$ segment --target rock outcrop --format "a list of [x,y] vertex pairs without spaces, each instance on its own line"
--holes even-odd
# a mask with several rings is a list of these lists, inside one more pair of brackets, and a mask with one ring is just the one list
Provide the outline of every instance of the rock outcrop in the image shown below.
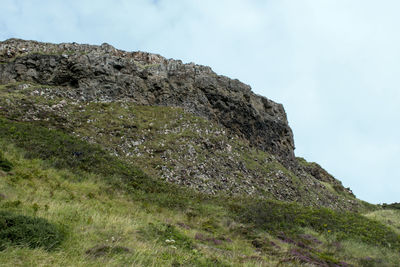
[[318,165],[295,157],[293,136],[282,105],[253,93],[248,85],[216,74],[208,67],[192,64],[184,64],[178,60],[167,59],[158,55],[142,52],[127,52],[118,50],[107,44],[99,46],[72,43],[56,44],[11,39],[0,43],[0,116],[11,120],[34,122],[50,128],[60,129],[78,137],[85,141],[98,144],[114,155],[135,164],[152,177],[187,187],[208,194],[250,195],[256,197],[298,202],[310,206],[323,206],[335,209],[357,209],[359,205],[352,192]]
[[251,144],[276,156],[284,165],[289,167],[297,165],[294,155],[294,146],[293,135],[288,123],[283,106],[261,96],[252,93],[250,86],[239,81],[215,74],[209,67],[192,64],[184,64],[178,60],[167,59],[158,55],[142,52],[127,52],[118,50],[107,44],[99,46],[89,45],[82,45],[74,43],[53,44],[15,39],[10,39],[0,43],[0,83],[9,83],[21,81],[27,81],[45,85],[62,86],[69,89],[64,91],[65,97],[70,97],[84,101],[107,101],[124,100],[146,105],[159,105],[183,107],[187,111],[207,118],[217,122],[236,134],[249,140]]

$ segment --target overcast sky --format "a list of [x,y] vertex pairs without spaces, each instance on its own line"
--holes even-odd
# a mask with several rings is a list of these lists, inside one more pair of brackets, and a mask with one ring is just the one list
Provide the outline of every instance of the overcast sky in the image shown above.
[[295,137],[296,155],[319,163],[354,192],[358,198],[374,203],[400,202],[400,173],[399,169],[400,149],[400,33],[400,1],[396,0],[164,0],[68,0],[1,0],[0,41],[13,37],[51,42],[72,42],[98,44],[106,42],[120,49],[131,51],[141,50],[160,54],[166,57],[211,66],[217,73],[238,79],[250,85],[254,92],[284,104]]

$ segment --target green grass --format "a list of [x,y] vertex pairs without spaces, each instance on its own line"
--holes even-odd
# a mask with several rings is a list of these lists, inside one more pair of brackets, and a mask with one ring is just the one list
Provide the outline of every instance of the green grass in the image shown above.
[[392,229],[399,234],[400,234],[400,210],[396,209],[385,209],[381,210],[377,210],[366,213],[365,216],[371,219],[378,221],[387,225]]
[[[65,238],[53,252],[45,249],[32,249],[28,246],[8,246],[0,255],[0,262],[28,262],[32,265],[52,265],[95,266],[101,263],[111,266],[129,265],[146,266],[177,266],[181,265],[200,266],[258,266],[268,263],[277,263],[283,259],[287,260],[283,266],[302,262],[290,255],[292,249],[299,249],[299,242],[306,242],[299,237],[308,229],[325,242],[321,245],[313,244],[304,252],[316,261],[331,262],[342,260],[356,264],[366,260],[360,251],[355,258],[348,251],[357,250],[357,243],[373,252],[377,261],[386,260],[378,256],[378,250],[384,250],[391,263],[400,258],[395,256],[399,249],[399,235],[389,226],[356,213],[334,211],[327,209],[305,207],[298,204],[267,200],[258,200],[221,195],[209,196],[158,181],[143,173],[140,168],[111,155],[100,147],[83,141],[57,130],[52,130],[34,123],[24,123],[0,119],[0,148],[3,160],[13,165],[11,170],[0,175],[0,191],[5,197],[0,203],[0,208],[11,214],[20,214],[29,218],[41,218],[50,224],[66,230]],[[257,252],[258,248],[254,246],[254,240],[266,240],[265,237],[279,245],[279,249],[264,241],[262,253]],[[206,239],[195,239],[198,232],[212,240],[229,238],[232,242],[223,241],[219,246]],[[340,242],[350,247],[336,251],[329,244]],[[296,242],[288,244],[280,237],[282,232]],[[181,222],[188,227],[180,227]]]
[[293,203],[276,202],[272,200],[268,201],[258,201],[251,200],[247,204],[234,204],[233,209],[241,221],[248,223],[259,229],[266,230],[276,233],[283,231],[296,232],[305,227],[310,228],[317,232],[330,235],[334,234],[337,241],[349,239],[358,240],[367,244],[382,246],[399,250],[400,248],[400,236],[387,226],[375,220],[371,220],[360,214],[352,212],[340,212],[324,208],[314,208],[306,207]]
[[0,137],[15,143],[20,147],[26,149],[26,158],[40,158],[49,161],[51,165],[57,168],[69,168],[75,170],[94,172],[101,174],[116,174],[138,176],[145,176],[140,171],[134,168],[127,169],[123,164],[103,151],[100,147],[88,144],[78,139],[58,131],[48,129],[40,126],[36,126],[32,123],[20,123],[14,122],[4,119],[0,119]]
[[160,243],[164,245],[174,247],[178,247],[189,250],[193,250],[194,248],[193,244],[193,240],[183,234],[178,230],[177,230],[175,226],[170,224],[162,224],[158,225],[150,222],[147,226],[139,230],[141,237],[145,240],[155,240]]

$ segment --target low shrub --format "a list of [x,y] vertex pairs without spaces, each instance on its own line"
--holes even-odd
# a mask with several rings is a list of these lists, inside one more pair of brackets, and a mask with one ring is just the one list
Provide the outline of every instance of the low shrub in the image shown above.
[[0,150],[0,170],[2,170],[6,172],[8,172],[12,170],[13,166],[13,164],[5,158],[2,152]]
[[0,211],[0,250],[3,250],[10,246],[24,246],[32,248],[37,248],[41,247],[47,250],[52,250],[59,246],[65,237],[65,233],[60,228],[44,219],[14,214],[6,211]]
[[383,209],[391,209],[400,210],[400,203],[390,203],[392,204],[383,203],[382,206]]

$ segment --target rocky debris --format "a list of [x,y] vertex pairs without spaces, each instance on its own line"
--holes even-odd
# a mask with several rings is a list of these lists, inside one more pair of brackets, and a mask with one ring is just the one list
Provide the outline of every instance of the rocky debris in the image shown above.
[[107,44],[99,46],[87,45],[82,45],[74,43],[53,44],[15,39],[10,39],[0,43],[0,70],[0,82],[4,84],[19,81],[28,81],[41,84],[56,86],[63,86],[65,97],[70,97],[78,101],[113,101],[124,99],[140,104],[151,105],[179,106],[190,112],[215,121],[226,127],[231,131],[249,140],[252,145],[276,155],[281,162],[287,166],[297,164],[294,158],[294,144],[292,132],[289,126],[283,106],[264,97],[253,94],[249,86],[237,80],[233,80],[216,74],[208,67],[192,64],[184,64],[179,60],[166,59],[158,55],[142,52],[127,52],[118,50]]

